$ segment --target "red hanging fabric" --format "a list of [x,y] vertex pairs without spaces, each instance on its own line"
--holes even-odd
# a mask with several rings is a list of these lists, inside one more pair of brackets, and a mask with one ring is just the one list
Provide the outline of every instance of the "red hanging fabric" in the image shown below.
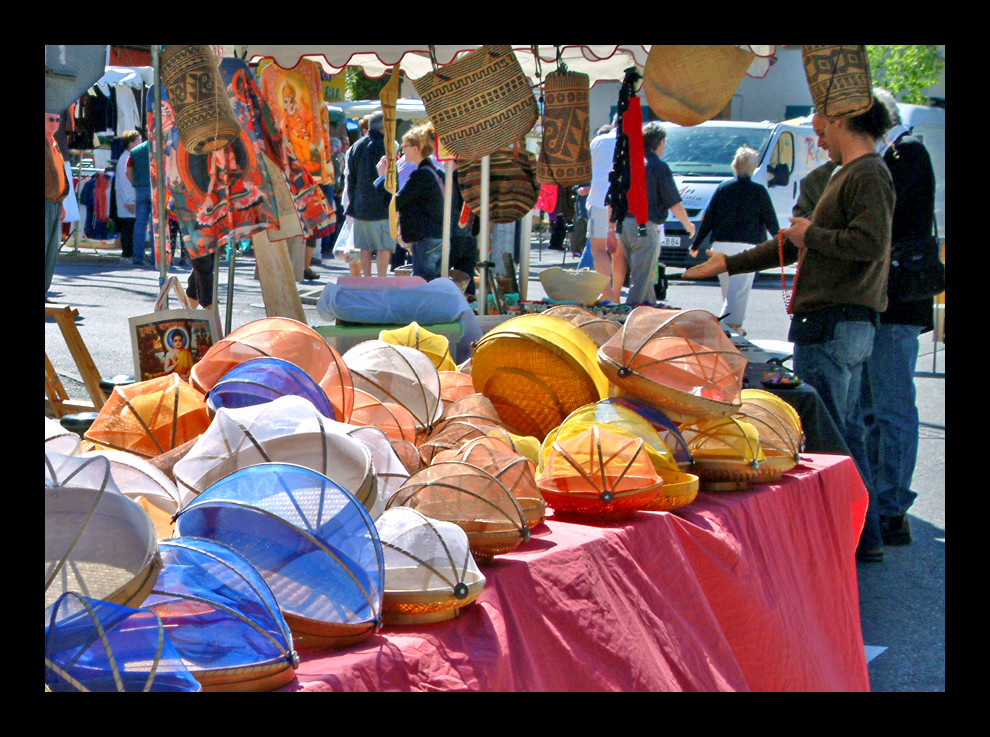
[[642,111],[640,97],[632,96],[629,101],[629,107],[623,117],[623,131],[628,137],[629,144],[630,178],[629,190],[627,195],[628,213],[634,216],[638,225],[643,225],[649,220],[648,203],[645,176],[645,152],[642,133],[643,123]]

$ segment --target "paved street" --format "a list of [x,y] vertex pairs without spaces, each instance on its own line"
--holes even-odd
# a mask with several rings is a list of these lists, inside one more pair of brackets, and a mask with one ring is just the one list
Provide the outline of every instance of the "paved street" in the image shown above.
[[[858,564],[863,630],[873,691],[945,691],[945,347],[932,342],[931,333],[921,337],[916,381],[922,422],[918,463],[913,486],[920,495],[910,514],[915,543],[906,547],[888,548],[883,563]],[[159,272],[120,263],[113,253],[84,244],[73,254],[71,241],[63,249],[48,300],[70,305],[79,311],[77,326],[102,377],[134,373],[127,318],[151,312],[159,289]],[[758,276],[750,298],[745,326],[750,340],[786,351],[787,316],[783,307],[779,273]],[[259,282],[253,278],[254,258],[237,258],[231,291],[227,262],[220,266],[218,305],[221,325],[234,328],[265,315]],[[72,399],[88,397],[55,320],[46,320],[45,350]],[[721,312],[721,295],[717,280],[701,283],[678,280],[673,274],[667,301],[673,306]],[[322,286],[348,272],[342,263],[330,260],[315,269],[321,280],[300,285],[307,321],[313,325],[323,322],[316,312],[316,297]],[[558,251],[538,250],[534,241],[531,258],[530,300],[544,297],[537,273],[549,266],[575,267],[577,260]],[[171,269],[185,285],[189,269]],[[228,296],[232,291],[232,301],[228,312]]]

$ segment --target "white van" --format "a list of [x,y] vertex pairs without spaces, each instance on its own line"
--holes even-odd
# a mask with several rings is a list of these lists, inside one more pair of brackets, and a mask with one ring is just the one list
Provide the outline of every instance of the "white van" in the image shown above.
[[[696,126],[684,127],[669,123],[663,123],[667,133],[663,159],[671,168],[689,218],[698,228],[716,187],[734,176],[731,164],[737,150],[744,145],[757,151],[759,164],[753,176],[754,181],[766,186],[773,202],[781,227],[788,227],[793,205],[798,197],[800,180],[811,171],[827,161],[827,153],[817,145],[817,139],[809,116],[777,123],[767,122],[709,121]],[[668,267],[689,267],[706,259],[704,254],[696,260],[689,255],[691,240],[678,220],[671,214],[665,224],[665,237],[662,242],[660,260]]]

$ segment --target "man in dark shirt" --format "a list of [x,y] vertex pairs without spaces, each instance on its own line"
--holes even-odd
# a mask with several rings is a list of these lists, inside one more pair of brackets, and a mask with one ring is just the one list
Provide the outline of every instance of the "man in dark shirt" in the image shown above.
[[[626,304],[646,304],[655,305],[654,272],[659,257],[661,240],[664,236],[664,225],[670,211],[680,221],[690,236],[694,237],[695,229],[684,208],[670,168],[662,159],[665,146],[666,130],[656,121],[643,126],[643,134],[646,165],[645,180],[648,199],[648,211],[649,219],[642,234],[634,216],[628,213],[622,224],[621,242],[625,258],[618,265],[613,262],[613,283],[617,296],[625,279],[625,268],[628,263],[630,287],[627,293]],[[606,246],[610,251],[615,249],[616,235],[614,224],[609,222]]]
[[350,156],[346,186],[348,197],[348,205],[344,214],[353,218],[354,243],[360,254],[363,276],[371,276],[372,253],[375,255],[378,276],[386,276],[396,244],[391,235],[388,204],[376,189],[374,183],[378,177],[377,164],[384,155],[393,156],[395,143],[384,139],[384,115],[379,111],[370,117],[368,134],[355,143]]

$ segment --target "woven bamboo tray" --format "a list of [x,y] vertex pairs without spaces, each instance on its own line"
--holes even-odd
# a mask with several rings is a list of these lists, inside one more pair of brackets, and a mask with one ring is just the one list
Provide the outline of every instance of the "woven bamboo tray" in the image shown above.
[[297,615],[283,610],[283,616],[293,636],[293,641],[298,649],[341,649],[362,642],[372,635],[377,629],[376,624],[367,622],[352,624],[334,623],[319,621]]
[[[237,669],[225,669],[192,671],[193,675],[202,686],[204,692],[266,692],[285,686],[295,678],[295,665],[283,658],[276,661]],[[298,665],[298,659],[294,657],[294,662]]]
[[476,520],[475,521],[455,522],[463,529],[467,535],[469,547],[478,565],[486,565],[491,563],[495,556],[510,552],[529,539],[529,529],[528,525],[521,531],[517,528],[509,526],[505,521],[491,522]]
[[383,621],[389,625],[427,624],[451,620],[459,616],[463,608],[474,602],[484,589],[485,581],[483,577],[475,581],[465,582],[457,585],[462,586],[463,597],[458,598],[450,587],[436,590],[385,590],[382,605]]
[[570,517],[591,518],[602,521],[614,521],[628,519],[651,504],[661,492],[662,484],[655,484],[649,487],[616,493],[609,501],[603,500],[599,493],[591,492],[560,492],[541,484],[540,489],[549,507],[553,508],[555,517]]
[[671,511],[686,506],[695,500],[698,494],[700,486],[700,480],[698,476],[686,473],[670,474],[665,478],[659,494],[642,509],[649,511]]

